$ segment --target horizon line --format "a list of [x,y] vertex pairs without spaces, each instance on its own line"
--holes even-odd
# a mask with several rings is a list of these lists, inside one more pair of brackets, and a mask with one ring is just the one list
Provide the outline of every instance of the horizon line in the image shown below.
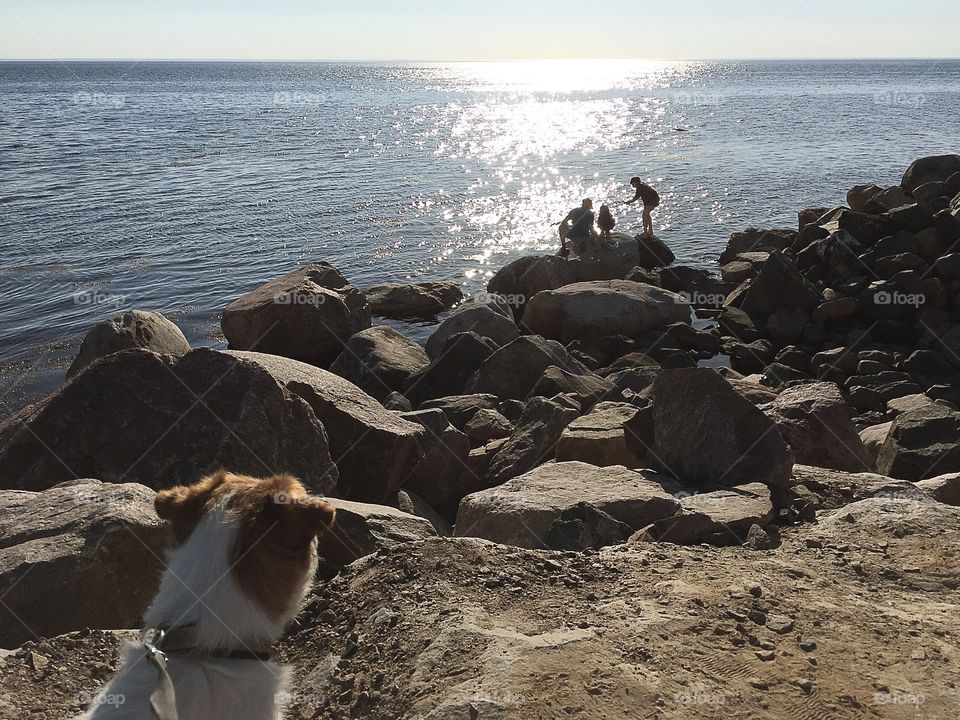
[[662,57],[658,58],[624,57],[560,58],[551,57],[535,58],[435,59],[415,59],[405,58],[397,59],[375,58],[227,58],[155,57],[104,57],[100,58],[86,57],[0,57],[0,62],[178,62],[211,63],[234,62],[268,63],[461,63],[534,62],[601,62],[605,61],[646,62],[738,62],[761,61],[900,61],[909,60],[918,61],[929,60],[933,61],[960,60],[960,55],[954,56],[860,56],[830,57],[798,56],[704,57]]

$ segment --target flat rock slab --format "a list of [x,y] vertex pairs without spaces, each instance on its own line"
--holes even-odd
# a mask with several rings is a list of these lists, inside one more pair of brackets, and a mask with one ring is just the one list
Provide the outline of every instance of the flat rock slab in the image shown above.
[[543,465],[500,486],[469,495],[460,504],[454,535],[480,537],[500,543],[530,548],[547,548],[545,539],[550,528],[561,515],[583,501],[636,531],[658,519],[671,516],[679,510],[679,503],[654,479],[620,466],[602,468],[579,462],[558,462]]
[[464,295],[456,282],[426,282],[407,285],[395,283],[383,283],[369,288],[365,293],[373,314],[377,316],[403,318],[432,317],[461,301]]
[[0,493],[0,647],[13,648],[38,636],[48,637],[83,628],[135,627],[157,590],[163,566],[166,531],[153,509],[154,491],[142,485],[102,483],[92,479],[80,479],[40,492],[7,490]]
[[323,537],[319,549],[322,570],[331,573],[359,558],[385,548],[391,548],[402,543],[433,537],[438,534],[432,523],[427,519],[389,506],[348,501],[334,498],[326,498],[337,510],[333,526]]
[[799,464],[793,466],[793,483],[806,487],[819,498],[819,509],[826,510],[835,509],[861,500],[875,497],[924,500],[924,492],[913,483],[874,473],[850,473],[818,467]]
[[636,454],[627,440],[625,425],[635,417],[639,410],[636,406],[624,403],[604,402],[595,406],[591,412],[571,422],[563,432],[557,446],[556,457],[558,461],[579,461],[598,466],[607,466],[620,465],[630,468],[640,467],[643,457]]
[[770,523],[775,515],[769,488],[761,483],[752,483],[743,486],[686,496],[681,499],[681,512],[672,517],[660,519],[639,532],[632,540],[641,540],[684,544],[707,543],[721,546],[742,544],[753,524],[762,527]]
[[607,280],[571,284],[558,289],[537,293],[526,305],[523,321],[528,331],[566,343],[579,339],[588,339],[619,335],[633,337],[678,322],[690,323],[690,305],[679,295],[657,287],[628,280]]

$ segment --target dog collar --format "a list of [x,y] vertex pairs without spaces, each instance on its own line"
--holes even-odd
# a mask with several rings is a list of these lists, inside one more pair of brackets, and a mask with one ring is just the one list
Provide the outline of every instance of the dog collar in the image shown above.
[[158,685],[150,695],[149,702],[151,710],[156,720],[178,720],[175,691],[167,666],[168,654],[190,652],[198,655],[220,659],[255,660],[266,662],[272,659],[271,650],[196,650],[198,632],[195,624],[168,628],[144,629],[141,634],[141,642],[148,661],[158,669]]

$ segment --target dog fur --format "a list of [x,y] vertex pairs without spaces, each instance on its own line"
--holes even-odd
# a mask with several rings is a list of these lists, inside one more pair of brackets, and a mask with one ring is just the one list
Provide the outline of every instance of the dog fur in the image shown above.
[[[159,491],[154,502],[158,516],[169,522],[176,543],[154,601],[144,617],[144,628],[196,626],[198,652],[172,654],[166,665],[174,685],[179,720],[280,720],[286,695],[287,669],[272,661],[211,657],[203,652],[259,650],[273,645],[299,610],[311,584],[317,563],[316,539],[332,525],[336,509],[327,502],[308,495],[299,481],[287,474],[260,479],[219,471],[190,486]],[[94,700],[82,719],[92,720],[155,720],[148,701],[158,682],[158,672],[140,643],[129,643],[123,648],[121,670]]]

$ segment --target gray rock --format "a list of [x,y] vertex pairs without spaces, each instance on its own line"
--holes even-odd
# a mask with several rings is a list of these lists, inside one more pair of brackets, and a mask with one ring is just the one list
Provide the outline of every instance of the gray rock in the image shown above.
[[98,480],[84,479],[71,481],[40,492],[0,491],[0,622],[0,647],[13,648],[40,635],[48,637],[86,628],[136,627],[159,585],[166,532],[153,509],[154,491],[142,485],[102,483]]
[[67,372],[66,377],[71,378],[98,358],[117,352],[130,349],[146,349],[157,353],[179,357],[190,350],[190,345],[179,328],[171,321],[159,313],[133,310],[120,313],[95,325],[84,338],[77,355]]
[[456,481],[466,467],[471,445],[466,435],[451,425],[443,411],[436,408],[400,414],[402,419],[418,424],[428,431],[422,458],[408,472],[402,481],[403,488],[414,492],[444,516],[452,518],[455,514],[457,505],[466,492],[459,487]]
[[562,393],[576,398],[581,407],[582,411],[587,412],[598,402],[602,400],[613,400],[622,399],[622,395],[613,383],[590,373],[580,374],[569,372],[555,366],[549,366],[528,394],[532,396],[552,397]]
[[[663,517],[669,517],[677,512],[679,505],[655,480],[622,467],[601,468],[578,462],[563,462],[543,465],[500,486],[467,496],[461,504],[455,528],[455,535],[480,537],[506,544],[529,548],[545,548],[547,533],[563,513],[584,502],[635,530]],[[584,498],[584,487],[590,488],[589,498]]]
[[[178,358],[142,350],[125,351],[102,358],[58,391],[0,424],[0,488],[42,489],[76,477],[97,477],[106,482],[135,482],[159,489],[177,484],[188,484],[221,467],[256,476],[278,472],[292,473],[314,492],[327,493],[335,488],[339,472],[331,459],[327,433],[313,409],[271,369],[248,359],[208,349],[196,349]],[[330,376],[362,395],[360,390],[334,375]],[[298,365],[302,364],[274,356],[259,356]],[[324,372],[303,364],[306,373]],[[378,413],[387,414],[371,397]]]
[[923,493],[912,483],[873,473],[849,473],[806,465],[796,464],[793,469],[794,482],[806,488],[816,495],[818,509],[829,510],[870,498],[924,499]]
[[879,472],[892,477],[915,481],[934,477],[947,473],[960,471],[960,413],[935,404],[928,407],[903,413],[896,417],[885,441],[879,452],[877,466]]
[[447,342],[452,336],[462,333],[472,332],[483,338],[489,339],[498,347],[506,344],[520,335],[510,305],[502,298],[494,295],[484,294],[469,297],[445,318],[427,340],[426,350],[431,359],[437,360],[447,348]]
[[676,544],[691,544],[706,543],[723,546],[743,544],[752,526],[758,525],[762,527],[770,523],[775,515],[769,488],[761,483],[751,483],[742,486],[684,497],[681,501],[681,512],[674,516],[658,520],[638,532],[630,541],[647,541],[668,542]]
[[946,155],[923,157],[913,162],[906,171],[901,181],[901,187],[907,192],[912,194],[918,187],[927,183],[937,181],[946,181],[952,175],[960,170],[960,155]]
[[387,317],[432,317],[463,300],[463,295],[458,284],[454,282],[425,282],[407,285],[394,283],[378,284],[368,289],[365,293],[373,315]]
[[534,397],[529,400],[511,436],[505,440],[491,460],[487,477],[491,485],[498,485],[526,472],[554,457],[556,445],[567,425],[579,416],[580,412],[559,397],[552,399]]
[[474,447],[484,445],[493,440],[509,437],[513,431],[513,425],[496,409],[478,409],[473,416],[466,424],[464,431]]
[[491,394],[467,394],[442,397],[427,401],[421,405],[421,409],[439,408],[443,411],[452,425],[462,432],[466,432],[466,425],[480,409],[498,411],[498,400],[496,396]]
[[627,442],[625,426],[641,411],[635,406],[629,404],[612,402],[603,402],[596,405],[593,410],[570,423],[563,432],[557,445],[556,456],[557,461],[579,461],[598,466],[621,465],[630,468],[639,468],[646,454],[638,456]]
[[611,280],[570,284],[556,290],[539,292],[527,304],[524,316],[524,324],[531,332],[565,342],[616,335],[632,337],[678,322],[690,322],[690,307],[681,296],[659,288],[627,280]]
[[490,339],[481,337],[472,331],[449,336],[442,351],[426,368],[405,382],[404,392],[414,405],[420,405],[429,400],[462,393],[468,381],[488,357],[496,351],[497,345]]
[[775,424],[712,369],[695,368],[663,371],[653,386],[653,413],[654,443],[649,457],[658,468],[690,486],[698,488],[709,486],[734,486],[752,482],[763,482],[774,487],[787,486],[794,460],[792,452],[781,437]]
[[915,483],[918,488],[931,497],[939,502],[954,506],[960,506],[960,473],[954,472],[927,479],[921,480]]
[[872,461],[871,469],[875,471],[877,458],[880,449],[884,443],[889,430],[892,425],[892,421],[870,426],[865,428],[859,432],[860,437],[863,444],[869,454]]
[[410,514],[389,506],[348,501],[334,498],[327,498],[328,502],[336,507],[336,514],[333,526],[325,537],[320,566],[320,571],[331,575],[342,567],[351,563],[355,560],[384,548],[391,548],[404,543],[434,537],[438,534],[432,524],[425,518]]
[[364,294],[349,283],[337,270],[327,263],[318,261],[267,283],[229,304],[223,314],[221,325],[231,349],[253,351],[278,355],[320,365],[328,364],[341,352],[347,339],[357,332],[371,326],[371,313]]
[[820,382],[794,386],[785,390],[772,402],[761,407],[762,411],[775,422],[781,436],[793,451],[795,462],[852,472],[873,470],[873,458],[865,447],[851,419],[851,411],[834,383]]
[[330,371],[348,380],[378,400],[383,400],[392,392],[402,392],[412,377],[423,371],[430,363],[430,359],[420,345],[387,326],[376,326],[356,333],[347,341],[343,350],[330,367]]
[[480,367],[475,378],[468,388],[470,392],[491,394],[501,399],[523,399],[527,397],[550,366],[556,366],[574,374],[586,374],[590,371],[581,363],[570,356],[569,352],[558,342],[533,335],[526,335],[517,338],[502,347],[487,358]]
[[429,445],[426,431],[419,425],[405,420],[396,413],[389,411],[355,385],[332,373],[306,364],[278,356],[247,352],[230,352],[232,356],[263,369],[286,389],[306,401],[327,432],[331,454],[339,471],[338,494],[352,500],[382,502],[394,493],[422,459]]

